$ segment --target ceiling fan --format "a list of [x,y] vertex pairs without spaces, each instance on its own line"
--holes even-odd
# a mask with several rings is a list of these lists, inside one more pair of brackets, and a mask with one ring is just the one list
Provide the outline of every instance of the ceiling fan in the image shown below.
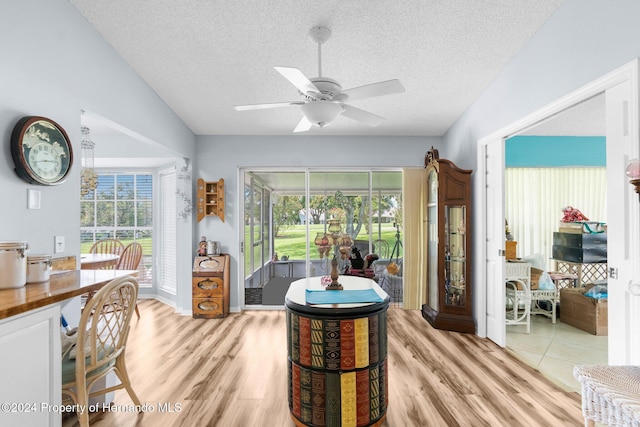
[[293,132],[302,132],[307,131],[313,126],[323,127],[329,125],[339,114],[370,126],[378,126],[385,118],[350,105],[346,103],[355,100],[398,93],[406,91],[398,79],[379,82],[344,90],[336,80],[322,76],[321,45],[329,39],[331,32],[327,27],[315,26],[309,32],[309,38],[318,45],[318,77],[308,79],[299,69],[291,67],[273,67],[298,89],[299,93],[303,100],[297,101],[234,106],[235,110],[241,111],[287,107],[292,106],[300,106],[303,116]]

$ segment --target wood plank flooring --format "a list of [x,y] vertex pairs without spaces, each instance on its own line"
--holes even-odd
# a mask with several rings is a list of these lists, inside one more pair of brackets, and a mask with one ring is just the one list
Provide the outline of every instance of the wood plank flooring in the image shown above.
[[[148,405],[147,412],[140,414],[129,412],[122,406],[111,411],[92,414],[91,426],[158,426],[293,427],[287,404],[286,332],[284,311],[248,311],[232,314],[225,319],[194,319],[173,313],[173,309],[155,300],[145,300],[140,303],[141,319],[133,319],[127,354],[127,363],[133,386],[142,402]],[[540,374],[488,340],[469,335],[435,330],[421,316],[420,311],[391,308],[388,317],[389,404],[385,426],[391,427],[419,426],[583,426],[579,394],[562,390]],[[129,405],[131,401],[125,391],[116,391],[114,405]],[[64,421],[63,426],[78,425],[73,417]]]

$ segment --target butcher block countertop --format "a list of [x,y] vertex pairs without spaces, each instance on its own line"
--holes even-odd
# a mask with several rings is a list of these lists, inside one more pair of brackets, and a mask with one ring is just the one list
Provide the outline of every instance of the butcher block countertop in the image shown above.
[[72,298],[89,292],[98,290],[113,279],[129,275],[136,277],[138,272],[134,270],[70,270],[66,271],[53,271],[50,276],[50,280],[42,283],[27,284],[23,287],[10,289],[0,289],[0,320]]

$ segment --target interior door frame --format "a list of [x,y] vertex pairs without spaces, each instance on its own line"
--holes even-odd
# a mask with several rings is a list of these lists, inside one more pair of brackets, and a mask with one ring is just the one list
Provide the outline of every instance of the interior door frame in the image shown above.
[[[634,112],[629,117],[633,140],[632,144],[634,153],[637,158],[639,145],[637,112],[639,108],[638,80],[640,59],[635,59],[629,63],[580,88],[513,123],[493,133],[482,138],[478,142],[478,177],[475,190],[479,196],[479,200],[482,204],[476,219],[477,229],[481,229],[487,220],[484,208],[487,202],[486,179],[486,166],[484,157],[487,145],[499,141],[503,144],[508,137],[521,132],[545,119],[616,86],[626,83],[629,90],[628,96],[630,101],[629,111]],[[492,338],[487,335],[488,310],[487,299],[490,287],[487,283],[487,255],[484,240],[475,246],[478,253],[475,278],[476,282],[484,285],[478,286],[476,296],[477,332],[478,336]],[[613,318],[610,314],[609,328],[617,328],[625,316],[617,316]],[[629,234],[633,236],[638,236],[640,227],[637,223],[631,220]],[[640,283],[640,268],[634,266],[632,274],[632,282]],[[630,216],[637,218],[639,209],[637,201],[631,205]],[[632,248],[632,255],[637,259],[639,254],[637,239]],[[504,229],[500,227],[493,227],[496,238],[504,238],[498,233],[504,233]],[[492,301],[500,307],[504,307],[504,293],[499,293],[501,301]],[[635,194],[625,191],[625,197],[638,198]],[[609,345],[610,363],[612,363],[612,346]],[[629,346],[634,344],[620,343],[619,346]],[[501,171],[504,176],[504,163]],[[498,345],[504,346],[504,343],[497,342]],[[623,171],[617,171],[621,176]]]

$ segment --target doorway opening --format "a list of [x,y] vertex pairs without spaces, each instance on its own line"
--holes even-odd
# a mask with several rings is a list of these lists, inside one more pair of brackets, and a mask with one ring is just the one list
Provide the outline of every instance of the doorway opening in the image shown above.
[[179,156],[156,143],[95,113],[82,111],[81,124],[89,129],[88,134],[94,144],[93,167],[97,173],[96,188],[81,195],[81,252],[86,253],[97,240],[108,238],[117,239],[124,245],[134,242],[142,244],[143,253],[138,267],[140,287],[139,295],[143,298],[155,297],[176,306],[177,282],[177,228],[191,216],[191,168],[188,159]]
[[614,309],[608,311],[608,364],[628,364],[637,359],[640,346],[633,320],[633,309],[639,300],[627,291],[630,285],[637,277],[637,271],[632,260],[637,259],[638,213],[637,197],[623,175],[629,160],[638,156],[638,98],[637,94],[638,60],[634,61],[567,95],[511,125],[479,140],[478,160],[479,176],[477,182],[481,205],[479,222],[483,235],[478,250],[481,255],[477,280],[485,284],[477,295],[478,312],[486,314],[478,319],[478,335],[485,335],[502,347],[506,345],[505,328],[504,253],[505,232],[504,199],[504,140],[519,133],[573,106],[600,94],[605,95],[607,201],[608,240],[607,249],[608,269],[616,272],[608,277],[608,304],[616,303]]
[[[607,224],[606,131],[604,94],[599,94],[505,140],[505,216],[518,259],[531,261],[537,272],[568,272],[580,269],[580,280],[558,280],[551,285],[558,288],[555,300],[534,302],[535,312],[546,316],[531,315],[529,322],[530,330],[528,334],[525,325],[506,325],[506,347],[529,364],[566,388],[578,391],[579,387],[572,374],[573,366],[581,363],[607,364],[608,337],[594,335],[570,324],[576,321],[576,314],[562,311],[561,288],[584,285],[606,279],[606,247],[604,258],[591,263],[582,264],[564,261],[564,253],[557,253],[559,239],[565,236],[562,221],[564,208],[571,206],[582,211],[591,221]],[[532,288],[539,287],[540,277],[531,280]],[[588,125],[584,124],[585,117],[589,118]],[[576,255],[574,250],[566,256]]]

